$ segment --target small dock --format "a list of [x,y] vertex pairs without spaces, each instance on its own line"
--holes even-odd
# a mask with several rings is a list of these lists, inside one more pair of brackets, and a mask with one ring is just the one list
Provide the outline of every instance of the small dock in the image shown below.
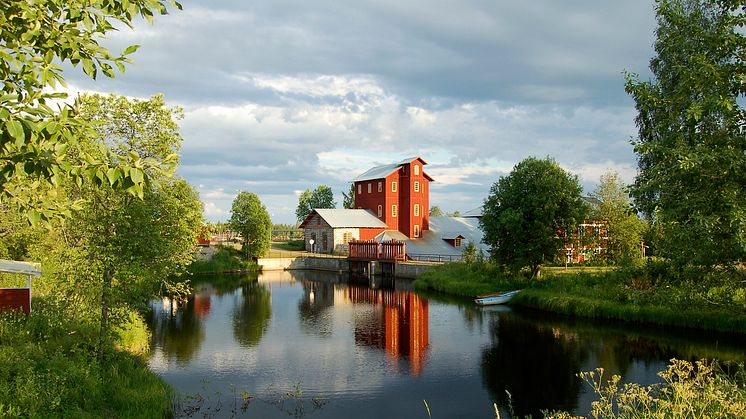
[[348,243],[349,249],[348,259],[351,273],[358,275],[363,275],[369,277],[376,271],[375,264],[379,265],[382,276],[395,276],[397,263],[402,262],[406,260],[406,246],[404,242],[393,240],[378,243],[374,240],[353,240]]

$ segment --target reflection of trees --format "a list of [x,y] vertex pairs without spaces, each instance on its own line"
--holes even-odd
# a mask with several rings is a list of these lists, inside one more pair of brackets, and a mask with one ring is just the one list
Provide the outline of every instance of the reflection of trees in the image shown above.
[[581,359],[586,357],[576,339],[567,339],[557,338],[549,328],[543,328],[512,313],[505,313],[495,317],[491,327],[493,345],[483,350],[482,359],[482,369],[483,379],[488,389],[501,406],[505,406],[507,402],[506,390],[510,392],[515,413],[520,416],[531,415],[541,417],[540,409],[559,409],[571,411],[576,407],[581,388],[581,379],[575,375],[579,372]]
[[236,341],[243,346],[250,347],[258,344],[267,328],[271,317],[271,293],[265,286],[255,282],[241,284],[241,301],[236,304],[233,313],[233,331]]
[[330,283],[302,280],[302,284],[304,292],[303,298],[298,302],[298,312],[302,329],[306,333],[323,337],[327,337],[331,335],[332,331],[332,316],[328,311],[334,304],[334,285]]
[[162,304],[155,303],[148,319],[152,334],[152,345],[160,347],[166,359],[175,361],[180,365],[185,365],[196,355],[205,337],[205,333],[202,327],[202,323],[195,311],[194,296],[190,296],[185,305],[179,308],[173,300],[166,298],[162,299]]

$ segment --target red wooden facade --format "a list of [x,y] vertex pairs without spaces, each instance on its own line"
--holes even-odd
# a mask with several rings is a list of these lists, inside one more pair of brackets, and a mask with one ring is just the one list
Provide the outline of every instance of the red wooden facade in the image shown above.
[[429,230],[429,183],[433,179],[424,172],[425,161],[418,157],[411,160],[402,162],[396,165],[381,166],[382,170],[376,173],[376,168],[371,169],[376,175],[355,181],[355,208],[368,209],[378,216],[390,229],[399,231],[411,239],[420,238],[423,231]]

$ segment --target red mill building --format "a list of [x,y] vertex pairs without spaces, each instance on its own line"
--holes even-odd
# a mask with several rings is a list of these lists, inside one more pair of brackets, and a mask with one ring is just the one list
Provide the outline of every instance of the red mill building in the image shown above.
[[373,167],[355,179],[355,208],[370,210],[392,230],[397,230],[411,239],[420,238],[423,231],[429,230],[429,184],[433,179],[424,172],[423,166],[428,163],[418,157],[413,157],[397,163]]

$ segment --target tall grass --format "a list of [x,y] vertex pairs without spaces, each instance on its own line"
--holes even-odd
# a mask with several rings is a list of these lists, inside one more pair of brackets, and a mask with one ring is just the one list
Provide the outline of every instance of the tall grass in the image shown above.
[[[11,313],[0,314],[0,417],[162,417],[170,412],[170,389],[160,379],[149,371],[143,358],[124,351],[111,351],[104,363],[99,363],[96,358],[97,324],[90,319],[72,316],[64,307],[64,303],[50,298],[34,298],[32,313],[27,316]],[[128,338],[130,347],[136,347],[134,335]],[[142,330],[144,325],[131,325],[132,330]],[[140,317],[132,315],[132,322],[142,321]],[[117,346],[124,347],[124,341]]]

